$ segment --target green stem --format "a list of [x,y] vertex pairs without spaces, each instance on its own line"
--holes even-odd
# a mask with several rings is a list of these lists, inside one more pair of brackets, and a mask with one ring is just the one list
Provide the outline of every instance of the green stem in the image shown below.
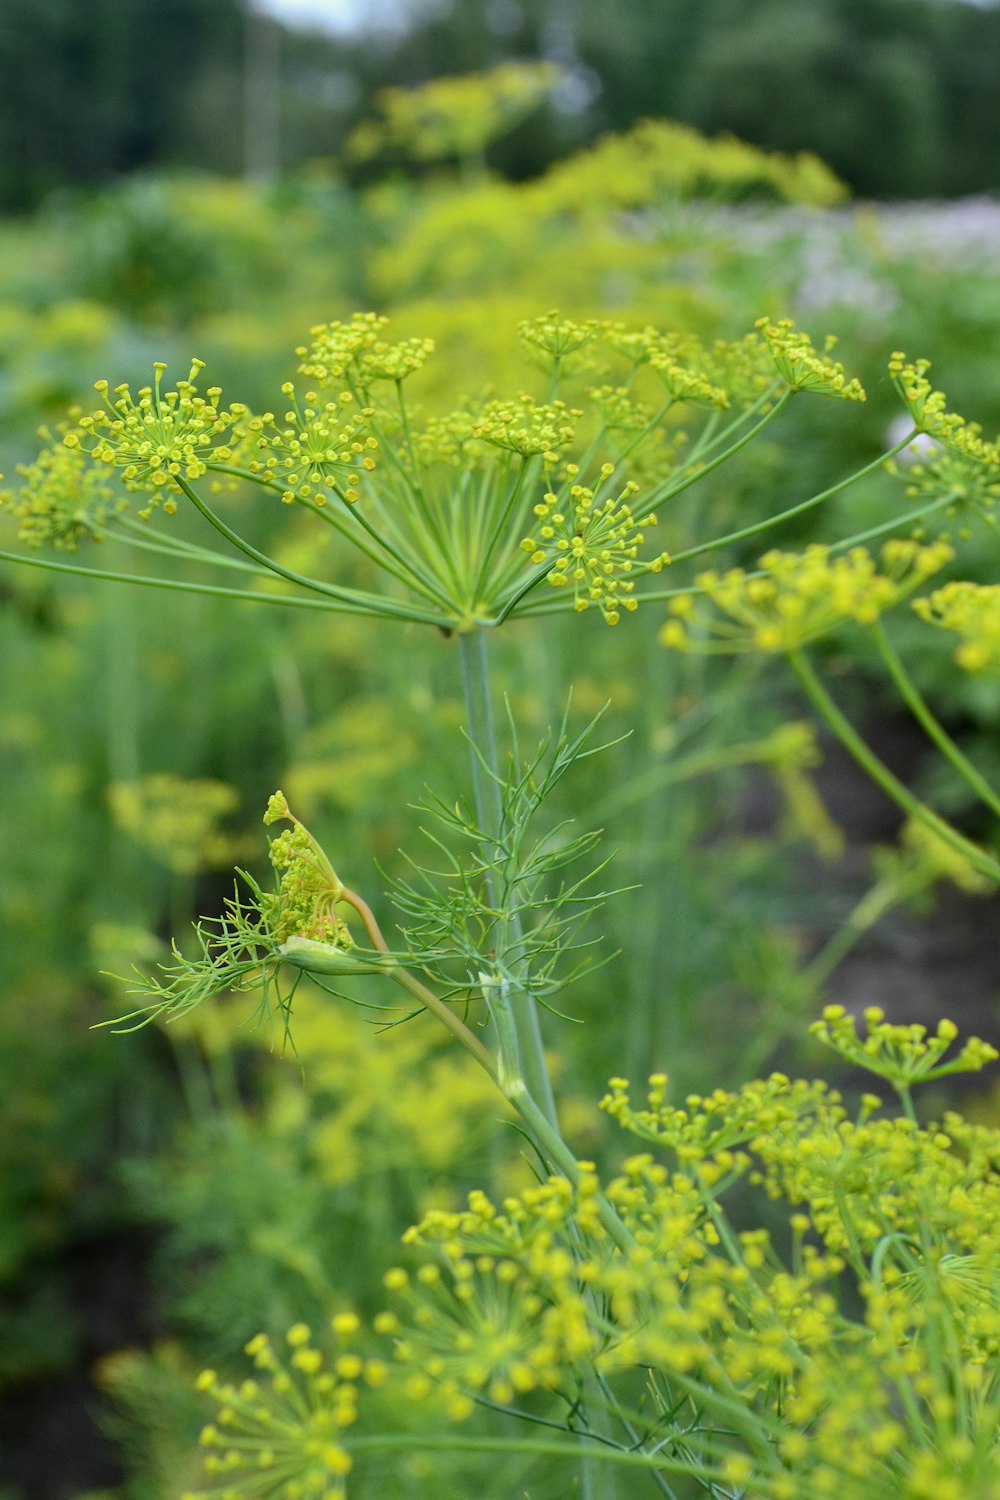
[[[683,551],[672,556],[671,563],[676,564],[733,543],[741,541],[770,529],[811,509],[845,490],[871,472],[883,466],[887,460],[907,446],[918,433],[915,428],[902,442],[830,487],[762,521]],[[752,431],[757,431],[762,424]]]
[[[459,635],[459,647],[468,730],[475,805],[480,828],[502,834],[503,810],[500,776],[490,694],[485,633],[479,630]],[[511,1074],[521,1076],[533,1101],[537,1103],[543,1116],[554,1126],[557,1118],[553,1093],[546,1063],[536,1000],[521,987],[505,980],[497,989],[493,1004],[493,1016],[503,1015],[508,1022],[508,1048],[514,1052],[502,1061]],[[492,907],[499,911],[500,903],[494,873],[487,869],[488,898]],[[520,933],[516,917],[510,922],[516,946]]]
[[411,605],[404,605],[377,595],[368,596],[359,591],[347,590],[307,577],[287,568],[249,543],[225,523],[179,475],[176,482],[198,510],[237,550],[285,580],[318,594],[340,601],[374,603],[379,607],[373,612],[424,623],[439,624],[441,619]]
[[[352,1451],[409,1450],[414,1448],[430,1451],[509,1454],[513,1452],[564,1458],[571,1461],[579,1460],[580,1435],[574,1435],[572,1441],[497,1438],[414,1432],[404,1434],[386,1433],[351,1437],[349,1444]],[[588,1459],[635,1468],[693,1475],[701,1481],[723,1480],[722,1470],[695,1460],[680,1460],[663,1450],[652,1455],[593,1439],[587,1445]]]
[[888,671],[905,702],[927,735],[971,788],[994,813],[1000,816],[1000,797],[954,742],[933,714],[913,682],[879,621],[871,627],[871,634]]
[[[163,589],[171,591],[222,597],[280,606],[315,609],[374,617],[383,615],[382,608],[366,602],[336,602],[331,599],[272,594],[242,590],[175,579],[169,579],[63,563],[40,557],[0,550],[0,560],[59,573]],[[421,623],[432,623],[429,618]]]
[[919,895],[934,879],[924,870],[918,870],[903,878],[892,876],[877,882],[855,906],[843,924],[801,971],[800,977],[807,982],[812,993],[819,989],[844,959],[872,927],[888,912],[905,901]]
[[788,653],[789,662],[801,685],[817,711],[855,760],[892,800],[912,817],[926,826],[952,848],[964,856],[981,873],[1000,884],[1000,864],[959,833],[911,793],[875,755],[831,699],[800,648]]
[[685,472],[687,465],[682,471],[683,476],[672,487],[667,480],[663,487],[655,491],[642,506],[635,509],[635,521],[642,521],[659,506],[675,497],[727,461],[756,438],[781,412],[795,393],[789,388],[776,402],[774,406],[740,438],[709,461],[701,465],[692,473]]

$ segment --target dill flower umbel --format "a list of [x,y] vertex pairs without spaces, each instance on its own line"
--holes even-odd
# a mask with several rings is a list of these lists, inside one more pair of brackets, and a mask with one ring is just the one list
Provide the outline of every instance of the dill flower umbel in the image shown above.
[[204,1371],[196,1386],[218,1404],[215,1420],[203,1428],[199,1440],[206,1453],[204,1462],[207,1477],[217,1482],[211,1488],[184,1496],[182,1500],[239,1500],[239,1496],[295,1500],[311,1495],[331,1500],[346,1495],[346,1479],[354,1465],[345,1436],[357,1421],[360,1391],[364,1385],[376,1388],[384,1384],[388,1371],[383,1361],[363,1358],[355,1349],[358,1317],[348,1313],[335,1316],[331,1323],[340,1351],[329,1358],[313,1342],[311,1330],[304,1324],[293,1325],[286,1334],[287,1354],[281,1358],[266,1335],[258,1334],[245,1346],[258,1375],[237,1385],[220,1379],[213,1370]]
[[351,949],[355,944],[346,924],[338,917],[336,907],[344,900],[344,887],[324,850],[307,828],[291,812],[283,793],[277,791],[269,800],[263,821],[267,826],[279,821],[289,821],[293,826],[269,841],[269,859],[279,878],[278,891],[266,899],[264,913],[277,940],[283,943],[293,936],[326,943],[341,949]]
[[[1000,1317],[993,1294],[1000,1262],[1000,1135],[952,1116],[921,1128],[912,1117],[881,1115],[879,1099],[867,1094],[853,1119],[836,1091],[776,1074],[732,1092],[717,1090],[673,1103],[665,1075],[653,1075],[645,1105],[633,1108],[625,1080],[613,1080],[604,1109],[657,1150],[630,1156],[605,1191],[630,1235],[612,1240],[596,1207],[601,1189],[593,1165],[581,1162],[577,1184],[556,1176],[498,1204],[476,1191],[462,1212],[431,1212],[405,1238],[432,1257],[411,1273],[395,1268],[385,1280],[397,1308],[376,1319],[407,1371],[406,1392],[465,1423],[480,1402],[524,1413],[523,1397],[547,1401],[545,1421],[587,1438],[583,1372],[601,1380],[602,1404],[629,1432],[628,1452],[668,1477],[674,1471],[776,1500],[966,1500],[989,1500],[1000,1474],[993,1438],[999,1413],[990,1373],[1000,1349]],[[973,1039],[945,1063],[956,1029],[945,1021],[932,1038],[920,1027],[890,1026],[872,1010],[867,1041],[859,1042],[840,1008],[831,1007],[819,1027],[845,1055],[904,1085],[981,1065],[996,1054]],[[756,1187],[788,1213],[786,1260],[767,1228],[734,1228],[723,1200],[738,1179],[745,1199]],[[635,1379],[665,1399],[649,1407],[631,1400]],[[857,1306],[842,1295],[853,1284]]]
[[316,393],[305,392],[305,406],[300,405],[291,381],[281,387],[290,407],[280,425],[272,413],[250,418],[245,425],[258,454],[247,465],[249,472],[263,483],[277,482],[283,486],[281,497],[286,505],[300,500],[323,508],[335,495],[352,504],[358,497],[359,471],[371,472],[377,466],[373,454],[379,445],[368,429],[373,410],[366,407],[346,413],[354,399],[350,392],[343,392],[337,400],[322,402]]
[[889,360],[889,373],[917,430],[966,458],[992,466],[1000,464],[1000,451],[995,444],[983,440],[979,425],[947,410],[947,399],[944,393],[933,388],[926,376],[932,364],[925,358],[909,363],[905,354],[896,351]]
[[696,585],[718,610],[718,615],[706,612],[695,595],[683,595],[668,606],[674,618],[662,628],[660,639],[669,648],[707,653],[788,652],[814,641],[846,621],[870,625],[954,557],[953,549],[944,540],[926,546],[898,538],[881,548],[881,571],[875,558],[861,546],[837,557],[828,546],[814,544],[801,554],[770,552],[760,559],[761,573],[749,574],[739,568],[722,575],[710,571],[696,577]]
[[947,584],[927,597],[913,601],[913,607],[922,620],[959,636],[961,641],[954,654],[956,662],[967,671],[974,672],[997,668],[1000,664],[1000,586],[958,581]]
[[[761,318],[756,325],[780,375],[792,390],[814,392],[861,403],[867,399],[864,389],[856,378],[848,379],[841,364],[827,359],[817,353],[808,334],[796,329],[793,323],[786,319],[773,324],[766,318]],[[832,348],[836,341],[831,335],[826,342],[826,352]]]
[[[93,467],[86,454],[72,444],[66,446],[63,436],[57,438],[48,428],[41,428],[38,435],[48,444],[31,464],[18,465],[15,471],[22,483],[18,492],[0,491],[0,510],[9,510],[19,521],[19,539],[34,548],[50,545],[59,550],[75,552],[83,539],[101,540],[107,521],[128,508],[127,498],[110,483],[106,471]],[[69,431],[68,423],[62,423],[56,433],[64,435]]]
[[[619,494],[602,498],[601,492],[615,474],[613,464],[603,465],[595,488],[578,483],[579,468],[572,463],[565,466],[559,491],[548,490],[533,508],[539,524],[534,534],[520,542],[533,564],[551,563],[547,583],[561,590],[572,583],[575,609],[580,612],[596,604],[608,625],[618,624],[622,610],[636,610],[634,575],[659,572],[669,559],[665,553],[641,563],[637,558],[645,537],[627,502],[639,487],[632,481],[627,482]],[[647,515],[641,525],[656,526],[656,515]]]
[[210,387],[203,397],[194,382],[205,362],[193,359],[188,379],[178,381],[175,390],[162,391],[162,378],[168,366],[158,361],[154,366],[154,385],[141,388],[135,398],[127,384],[118,385],[110,395],[107,380],[97,381],[95,387],[105,403],[102,409],[79,417],[76,427],[67,431],[63,439],[66,446],[89,453],[95,461],[120,470],[125,489],[149,494],[152,500],[143,515],[148,516],[153,506],[162,503],[168,512],[177,508],[173,496],[182,489],[179,480],[194,481],[204,475],[210,462],[223,463],[232,458],[231,448],[220,440],[246,413],[246,407],[236,402],[228,410],[220,408],[221,387]]

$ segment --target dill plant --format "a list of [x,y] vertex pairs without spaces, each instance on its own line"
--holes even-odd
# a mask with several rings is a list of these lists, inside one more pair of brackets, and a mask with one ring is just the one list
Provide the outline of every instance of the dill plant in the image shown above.
[[[819,717],[907,815],[933,862],[973,884],[1000,878],[993,841],[958,830],[885,767],[832,697],[806,650],[835,630],[865,629],[916,722],[994,817],[1000,800],[920,696],[882,622],[901,605],[960,638],[955,661],[966,672],[996,669],[993,587],[953,579],[923,592],[959,555],[950,537],[926,538],[936,515],[993,527],[1000,454],[929,385],[926,362],[893,355],[889,369],[913,425],[888,458],[923,434],[940,454],[908,480],[912,508],[834,546],[765,554],[758,566],[684,576],[688,563],[720,549],[736,550],[829,501],[885,462],[885,455],[790,506],[726,534],[654,545],[650,533],[680,495],[732,461],[803,395],[863,402],[862,385],[790,322],[763,319],[743,339],[706,346],[690,335],[548,314],[517,330],[543,389],[424,415],[408,395],[435,351],[429,338],[390,342],[385,319],[369,313],[313,327],[272,412],[200,388],[201,362],[171,388],[163,365],[139,392],[99,381],[97,409],[73,412],[5,498],[31,551],[3,557],[85,576],[430,626],[458,643],[470,749],[470,800],[432,799],[434,859],[394,888],[401,942],[390,945],[372,911],[279,791],[267,805],[273,889],[241,873],[224,913],[136,988],[140,1003],[124,1025],[184,1014],[215,994],[245,990],[292,1032],[296,989],[306,978],[334,994],[346,976],[403,992],[397,1020],[427,1012],[447,1029],[514,1108],[539,1161],[539,1185],[497,1203],[477,1191],[461,1213],[431,1212],[406,1236],[413,1261],[388,1273],[385,1306],[366,1328],[351,1310],[334,1314],[332,1348],[296,1323],[281,1355],[263,1335],[246,1347],[257,1373],[237,1384],[206,1371],[199,1385],[218,1405],[201,1438],[213,1497],[342,1495],[369,1455],[404,1447],[482,1453],[507,1449],[567,1462],[588,1496],[615,1493],[613,1474],[651,1494],[815,1500],[828,1496],[960,1500],[997,1493],[999,1198],[1000,1137],[953,1114],[921,1126],[911,1096],[915,1083],[980,1068],[997,1054],[975,1038],[950,1056],[955,1028],[895,1027],[870,1010],[863,1040],[841,1008],[827,1008],[815,1036],[895,1090],[901,1114],[870,1093],[853,1114],[833,1089],[781,1075],[674,1103],[662,1074],[638,1108],[624,1079],[612,1079],[604,1110],[647,1147],[605,1182],[561,1137],[540,1023],[580,965],[590,965],[586,920],[600,900],[594,835],[538,822],[553,787],[595,748],[594,725],[573,740],[565,721],[536,752],[498,752],[485,641],[510,620],[589,611],[616,627],[642,604],[668,604],[662,644],[679,652],[783,655]],[[304,573],[251,539],[227,495],[251,487],[333,533],[360,557],[360,584]],[[174,563],[162,577],[42,557],[45,543],[71,553],[93,541]],[[724,1200],[755,1189],[786,1211],[783,1230],[737,1227]],[[419,1431],[391,1432],[384,1394],[428,1411]],[[223,548],[171,530],[182,504],[197,512]],[[810,755],[800,740],[767,750],[792,775]],[[471,1422],[483,1410],[509,1417],[502,1437]],[[374,1392],[380,1421],[362,1420]]]

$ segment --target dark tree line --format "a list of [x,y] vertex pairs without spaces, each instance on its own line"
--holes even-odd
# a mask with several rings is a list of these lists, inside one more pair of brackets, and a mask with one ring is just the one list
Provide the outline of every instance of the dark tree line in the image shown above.
[[657,0],[461,0],[423,20],[417,0],[409,33],[392,39],[307,36],[278,28],[265,48],[241,0],[0,0],[0,208],[27,208],[56,186],[98,183],[123,173],[161,165],[232,173],[269,155],[246,150],[246,101],[274,92],[274,155],[284,167],[335,153],[380,86],[489,67],[512,56],[549,56],[568,65],[572,82],[563,112],[553,108],[493,149],[494,164],[513,175],[531,175],[565,149],[646,115],[679,117],[711,133],[728,130],[764,147],[816,150],[859,194],[874,196],[945,196],[1000,189],[1000,9],[940,0]]

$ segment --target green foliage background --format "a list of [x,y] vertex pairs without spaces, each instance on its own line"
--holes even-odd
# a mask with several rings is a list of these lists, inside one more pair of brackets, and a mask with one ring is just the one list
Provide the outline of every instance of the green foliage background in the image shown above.
[[[370,1307],[403,1228],[428,1206],[453,1206],[473,1184],[525,1184],[520,1138],[496,1129],[497,1105],[423,1021],[383,1034],[348,1007],[305,1005],[295,1034],[304,1076],[233,1006],[183,1026],[116,1039],[87,1029],[124,1009],[123,987],[106,975],[149,963],[195,913],[220,909],[233,857],[263,875],[259,811],[279,783],[377,903],[377,861],[392,873],[420,839],[413,807],[427,783],[449,796],[466,781],[455,645],[393,627],[68,580],[5,565],[0,580],[0,989],[0,1167],[0,1391],[10,1402],[0,1477],[17,1500],[39,1493],[23,1435],[56,1389],[72,1392],[116,1446],[82,1446],[44,1494],[165,1498],[196,1482],[190,1440],[202,1419],[188,1387],[199,1363],[229,1359],[248,1335],[321,1316],[332,1301]],[[143,382],[152,359],[205,358],[212,379],[263,405],[292,367],[292,350],[312,323],[371,305],[390,313],[397,336],[434,336],[440,352],[420,395],[428,410],[537,382],[514,352],[513,325],[552,306],[734,338],[763,313],[793,311],[818,335],[831,330],[872,393],[863,410],[794,412],[782,449],[766,444],[730,477],[685,496],[664,544],[742,523],[879,454],[896,407],[881,372],[891,347],[931,354],[957,410],[1000,427],[1000,273],[986,231],[970,250],[878,211],[796,206],[802,181],[759,156],[737,171],[727,150],[677,136],[634,204],[617,201],[618,172],[598,158],[570,158],[569,145],[640,113],[671,114],[792,152],[817,147],[856,189],[896,196],[991,187],[997,156],[974,123],[988,87],[981,66],[1000,16],[952,4],[798,5],[790,33],[787,7],[664,6],[651,33],[640,9],[581,5],[576,35],[580,63],[599,68],[605,90],[587,114],[515,132],[488,156],[494,171],[459,181],[450,163],[412,175],[391,164],[323,163],[257,186],[222,176],[239,168],[236,6],[106,6],[100,48],[51,0],[3,15],[0,52],[23,94],[0,102],[4,198],[18,209],[59,183],[100,183],[126,166],[210,166],[211,175],[161,171],[49,198],[36,215],[6,221],[0,241],[0,405],[4,472],[34,453],[34,432],[106,375]],[[736,747],[763,742],[801,709],[778,674],[671,657],[655,642],[662,615],[651,609],[609,633],[594,619],[516,625],[497,645],[498,672],[523,731],[540,736],[560,716],[569,684],[580,725],[610,699],[609,728],[632,738],[568,783],[560,813],[607,826],[619,882],[642,890],[603,918],[602,941],[619,956],[569,998],[583,1026],[549,1022],[569,1135],[580,1152],[600,1157],[611,1145],[594,1105],[609,1069],[636,1077],[664,1067],[680,1090],[740,1079],[794,1054],[799,1021],[838,986],[802,987],[798,967],[872,882],[866,848],[831,863],[828,821],[758,754],[742,767]],[[161,775],[231,788],[227,858],[178,859],[175,839],[137,840],[108,792]],[[478,6],[457,4],[446,23],[421,25],[389,55],[339,49],[329,66],[357,68],[363,99],[386,76],[427,77],[433,58],[493,60]],[[997,689],[955,681],[945,642],[920,663],[921,680],[984,767],[996,761]],[[321,119],[303,104],[304,44],[286,39],[288,160],[340,146],[352,111]],[[780,539],[790,545],[876,523],[904,503],[898,485],[879,475],[831,514]],[[467,1459],[452,1477],[414,1457],[392,1475],[399,1496],[465,1495],[487,1472]],[[145,1309],[136,1327],[110,1274],[89,1304],[73,1269],[85,1254],[114,1268],[122,1241],[142,1247],[128,1271]],[[316,562],[316,540],[279,508],[250,523],[283,556]],[[496,1494],[557,1492],[513,1460],[490,1467]],[[837,113],[830,91],[850,60],[865,73],[865,110]],[[847,696],[870,703],[867,665],[832,647]],[[549,9],[523,5],[523,29],[502,47],[533,49]],[[693,754],[718,771],[669,790],[679,762]],[[0,516],[0,546],[14,547],[14,524]],[[762,796],[787,814],[756,814]],[[153,53],[178,65],[142,70]],[[961,790],[943,785],[961,817]]]

